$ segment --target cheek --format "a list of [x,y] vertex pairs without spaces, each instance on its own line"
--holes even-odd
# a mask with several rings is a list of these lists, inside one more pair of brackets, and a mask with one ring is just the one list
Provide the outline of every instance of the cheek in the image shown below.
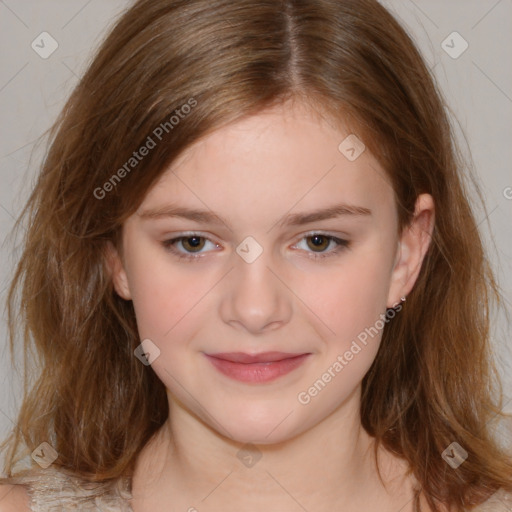
[[166,254],[165,250],[149,248],[134,253],[129,265],[128,278],[140,337],[153,339],[161,347],[177,330],[187,323],[188,318],[193,316],[201,299],[213,286],[207,274],[192,273],[183,271],[180,266],[171,263],[171,256]]
[[[389,285],[389,267],[383,260],[381,251],[366,251],[348,258],[332,272],[319,280],[317,276],[308,283],[314,291],[309,295],[310,303],[316,305],[315,312],[329,329],[322,329],[328,334],[323,337],[322,356],[297,397],[299,403],[307,407],[307,413],[321,415],[334,409],[352,393],[364,377],[375,359],[380,343],[383,329],[387,322],[385,317],[387,292]],[[309,403],[316,404],[316,408],[309,408]]]
[[321,273],[305,275],[301,282],[298,294],[317,316],[323,326],[322,332],[329,338],[342,346],[366,328],[373,326],[385,310],[390,281],[389,267],[388,262],[383,256],[385,251],[370,248],[348,254],[340,259],[340,263]]

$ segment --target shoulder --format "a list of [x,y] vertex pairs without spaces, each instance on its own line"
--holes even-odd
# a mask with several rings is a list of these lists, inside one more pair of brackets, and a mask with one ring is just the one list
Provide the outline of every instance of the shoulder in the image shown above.
[[132,512],[131,505],[131,489],[130,480],[126,478],[121,478],[113,482],[90,482],[71,472],[62,468],[51,468],[43,469],[32,469],[23,472],[9,479],[9,485],[0,486],[3,498],[0,502],[0,512],[51,512],[66,510],[85,512]]
[[0,512],[31,512],[29,497],[26,488],[22,485],[4,484],[0,486]]
[[471,512],[512,512],[512,493],[503,490],[499,490],[485,502],[471,510]]
[[82,478],[72,472],[59,468],[50,468],[42,470],[34,469],[26,471],[9,479],[11,485],[7,485],[2,493],[6,498],[0,502],[0,512],[51,512],[66,510],[85,512],[96,512],[100,510],[104,512],[131,512],[131,491],[129,479],[123,478],[113,482],[93,483]]

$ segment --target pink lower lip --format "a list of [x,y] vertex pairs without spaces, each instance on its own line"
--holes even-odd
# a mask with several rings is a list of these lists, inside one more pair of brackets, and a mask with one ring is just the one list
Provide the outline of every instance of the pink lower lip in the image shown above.
[[306,353],[298,356],[277,361],[265,363],[264,362],[256,363],[238,363],[217,358],[204,354],[215,368],[228,377],[244,382],[251,382],[260,383],[272,381],[280,377],[289,373],[300,366],[310,354]]

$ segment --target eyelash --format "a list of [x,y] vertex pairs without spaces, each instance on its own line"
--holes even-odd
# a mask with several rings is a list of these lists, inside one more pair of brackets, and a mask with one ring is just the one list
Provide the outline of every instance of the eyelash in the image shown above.
[[[331,242],[338,244],[335,249],[324,253],[309,253],[308,257],[314,260],[320,260],[326,258],[332,257],[338,254],[342,251],[350,247],[350,242],[346,240],[338,238],[334,236],[318,232],[310,232],[302,237],[300,241],[307,238],[311,238],[317,235],[327,238]],[[174,246],[182,240],[189,238],[202,238],[209,240],[208,238],[203,236],[198,233],[192,233],[194,232],[161,242],[165,249],[174,254],[180,260],[191,262],[200,258],[202,253],[195,253],[200,255],[198,256],[194,256],[190,254],[185,254],[177,250]]]

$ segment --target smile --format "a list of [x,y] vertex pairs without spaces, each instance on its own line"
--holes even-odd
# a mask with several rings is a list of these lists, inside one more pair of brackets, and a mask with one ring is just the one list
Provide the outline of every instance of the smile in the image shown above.
[[233,379],[244,382],[257,383],[263,383],[272,381],[293,371],[303,364],[311,353],[295,354],[291,354],[275,352],[261,353],[263,354],[252,355],[241,353],[232,353],[204,354],[216,369],[223,374]]

